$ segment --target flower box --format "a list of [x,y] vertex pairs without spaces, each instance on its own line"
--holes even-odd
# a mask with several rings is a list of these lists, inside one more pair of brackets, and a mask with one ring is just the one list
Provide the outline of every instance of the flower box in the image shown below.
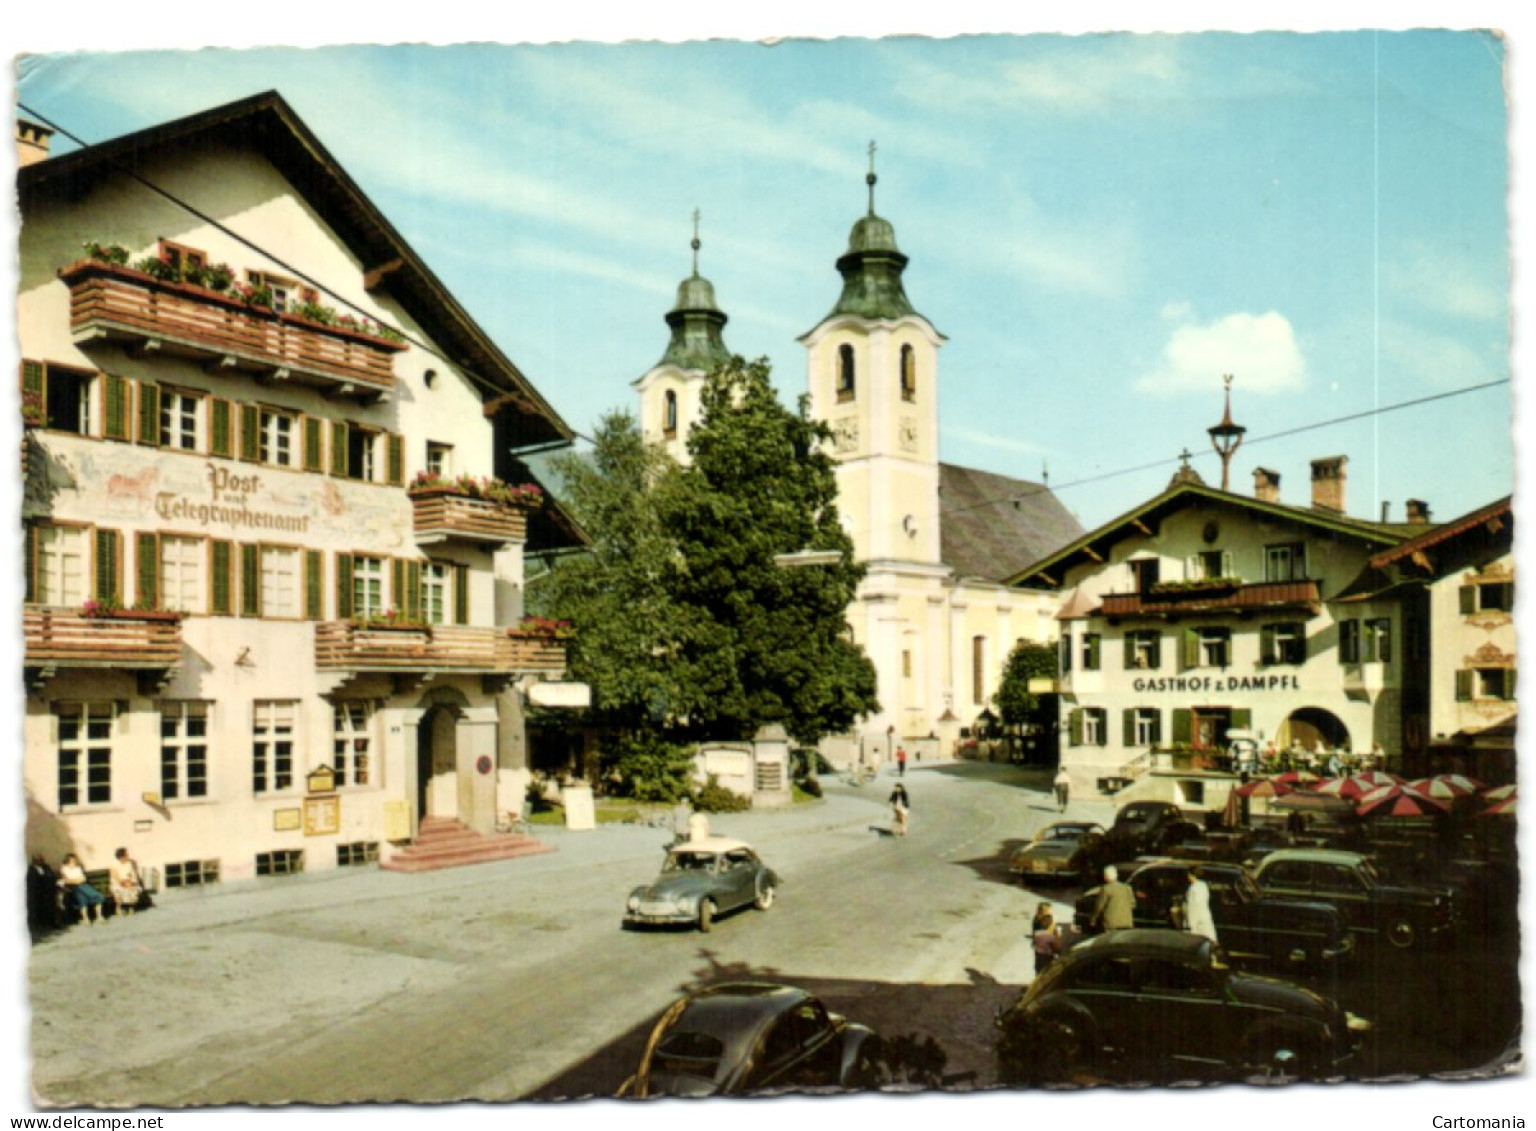
[[171,668],[181,660],[181,614],[167,611],[113,610],[90,615],[79,610],[29,606],[24,611],[25,664],[29,666],[70,667],[95,667],[144,670]]

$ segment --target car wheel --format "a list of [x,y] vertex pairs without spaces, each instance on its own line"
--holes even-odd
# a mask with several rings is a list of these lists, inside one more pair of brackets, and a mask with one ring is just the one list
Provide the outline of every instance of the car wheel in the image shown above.
[[[866,1042],[865,1046],[860,1048],[856,1062],[850,1070],[842,1086],[854,1090],[876,1090],[891,1083],[893,1078],[892,1070],[877,1042]],[[871,1043],[878,1047],[870,1047]]]
[[706,933],[711,931],[715,913],[715,906],[712,901],[706,899],[700,903],[698,915],[698,927],[701,932]]
[[764,883],[758,889],[755,900],[755,905],[758,910],[767,911],[774,903],[776,895],[775,887],[770,883]]
[[1243,1043],[1243,1060],[1246,1066],[1273,1082],[1284,1082],[1299,1079],[1317,1074],[1319,1059],[1314,1041],[1305,1033],[1281,1029],[1264,1029],[1250,1035]]
[[1386,932],[1389,942],[1398,949],[1407,949],[1413,946],[1416,940],[1416,934],[1413,923],[1399,919],[1392,922]]
[[1004,1041],[999,1044],[1000,1058],[1008,1062],[999,1066],[1005,1083],[1021,1083],[1037,1086],[1069,1083],[1091,1069],[1093,1057],[1091,1041],[1079,1022],[1069,1017],[1057,1015],[1043,1018],[1031,1025],[1021,1040]]

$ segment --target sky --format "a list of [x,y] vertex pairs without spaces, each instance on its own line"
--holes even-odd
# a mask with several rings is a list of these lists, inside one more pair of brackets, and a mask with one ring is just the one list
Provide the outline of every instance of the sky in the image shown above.
[[[1311,458],[1349,454],[1349,511],[1364,518],[1417,497],[1447,519],[1512,490],[1511,387],[1506,384],[1336,426],[1310,426],[1508,378],[1511,366],[1509,207],[1524,249],[1531,220],[1507,182],[1528,180],[1533,22],[1512,0],[1392,4],[1390,28],[1504,28],[1507,41],[1482,34],[1384,31],[1384,9],[1350,0],[1279,5],[1075,3],[1036,10],[965,0],[900,13],[819,2],[488,5],[472,0],[267,8],[160,0],[147,5],[23,5],[0,21],[16,99],[92,142],[277,88],[407,240],[573,427],[589,434],[600,413],[637,404],[629,385],[662,356],[676,284],[690,271],[691,212],[702,211],[701,271],[715,283],[734,351],[769,358],[787,402],[804,389],[806,361],[796,339],[829,312],[840,290],[834,264],[866,202],[867,144],[877,141],[877,205],[909,257],[907,294],[949,341],[939,357],[944,460],[1051,484],[1086,526],[1104,522],[1161,490],[1185,447],[1208,482],[1220,476],[1204,430],[1221,417],[1220,375],[1234,373],[1233,415],[1250,429],[1232,485],[1250,492],[1254,465],[1281,471],[1283,498],[1304,504]],[[1532,1080],[1488,1084],[1288,1089],[1277,1103],[1250,1089],[730,1104],[721,1123],[769,1128],[806,1115],[927,1126],[946,1117],[989,1129],[1117,1113],[1129,1126],[1161,1128],[1227,1116],[1259,1129],[1355,1119],[1416,1129],[1441,1118],[1527,1116]],[[0,1110],[27,1111],[24,935],[13,915],[0,1037]],[[531,1128],[603,1127],[617,1112],[612,1103],[519,1108],[515,1119]],[[376,1108],[328,1115],[359,1125],[411,1126],[422,1113]],[[627,1124],[675,1126],[675,1104],[623,1108]],[[505,1109],[457,1107],[454,1124],[504,1125]],[[539,46],[312,48],[365,42]],[[175,1113],[169,1128],[223,1123],[216,1113]],[[20,680],[11,679],[0,712],[20,717]],[[14,290],[14,258],[0,255],[0,289]],[[16,607],[20,585],[0,570],[0,588]],[[249,50],[251,42],[309,47],[309,51]],[[19,815],[0,818],[19,844]],[[9,906],[21,906],[19,865]]]
[[[1283,500],[1307,503],[1311,459],[1348,454],[1350,512],[1402,519],[1406,498],[1424,499],[1443,520],[1509,493],[1513,481],[1509,385],[1459,392],[1510,377],[1505,44],[1487,32],[1021,35],[714,42],[44,53],[19,62],[18,103],[88,141],[102,140],[275,88],[574,429],[589,435],[602,412],[638,406],[630,384],[661,357],[677,283],[691,271],[692,211],[702,212],[700,271],[714,282],[732,351],[769,360],[786,403],[806,388],[803,335],[830,311],[841,285],[834,265],[867,201],[868,144],[875,141],[876,211],[895,224],[912,304],[948,338],[939,360],[941,459],[1052,485],[1085,526],[1096,526],[1162,490],[1186,447],[1209,483],[1221,476],[1205,430],[1222,417],[1222,375],[1233,374],[1233,415],[1250,432],[1233,465],[1233,489],[1250,493],[1256,465],[1281,472]],[[1371,413],[1436,396],[1422,407]]]

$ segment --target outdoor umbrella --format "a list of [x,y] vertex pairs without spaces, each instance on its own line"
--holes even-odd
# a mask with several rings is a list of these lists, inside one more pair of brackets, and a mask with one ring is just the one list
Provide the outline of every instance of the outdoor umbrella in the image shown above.
[[1335,816],[1353,812],[1355,806],[1348,799],[1332,796],[1318,794],[1302,790],[1285,795],[1272,802],[1274,808],[1280,810],[1299,810]]
[[1498,802],[1515,798],[1517,794],[1516,784],[1511,783],[1506,785],[1490,788],[1483,791],[1484,799],[1491,802]]
[[1383,786],[1364,795],[1357,804],[1356,811],[1361,816],[1388,816],[1399,817],[1430,816],[1447,811],[1449,807],[1446,803],[1420,794],[1405,786],[1390,785]]
[[1331,779],[1321,783],[1314,788],[1313,792],[1320,795],[1338,797],[1355,800],[1387,783],[1381,783],[1372,781],[1364,775],[1360,774]]
[[1302,770],[1291,770],[1274,776],[1271,780],[1290,786],[1305,787],[1320,780],[1319,776],[1308,771]]
[[1443,800],[1452,800],[1459,797],[1472,795],[1484,787],[1482,783],[1459,774],[1440,774],[1407,783],[1408,787],[1423,795]]
[[1240,786],[1233,791],[1236,796],[1254,798],[1278,798],[1296,792],[1294,787],[1274,778],[1254,780]]
[[1487,808],[1480,811],[1478,816],[1502,816],[1512,818],[1516,816],[1517,799],[1512,793],[1510,797],[1495,802]]
[[1375,786],[1402,785],[1406,784],[1406,779],[1401,776],[1382,771],[1362,771],[1354,776]]

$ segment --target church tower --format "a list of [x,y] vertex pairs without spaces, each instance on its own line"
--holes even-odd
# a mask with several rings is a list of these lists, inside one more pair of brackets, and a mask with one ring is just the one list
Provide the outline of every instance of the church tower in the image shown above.
[[811,415],[828,423],[834,432],[833,454],[838,464],[840,505],[860,559],[872,563],[940,564],[937,351],[945,339],[913,308],[904,291],[901,275],[909,259],[897,247],[893,226],[874,212],[874,144],[870,144],[869,211],[852,226],[847,251],[835,262],[844,282],[841,295],[829,314],[800,340],[807,349]]
[[694,210],[693,273],[679,284],[674,308],[664,317],[672,332],[667,349],[658,363],[632,384],[640,396],[640,423],[643,439],[662,446],[677,462],[688,463],[687,435],[701,414],[701,393],[707,373],[732,359],[721,334],[728,317],[717,307],[713,285],[698,273],[698,256],[701,245],[698,232],[699,212]]

